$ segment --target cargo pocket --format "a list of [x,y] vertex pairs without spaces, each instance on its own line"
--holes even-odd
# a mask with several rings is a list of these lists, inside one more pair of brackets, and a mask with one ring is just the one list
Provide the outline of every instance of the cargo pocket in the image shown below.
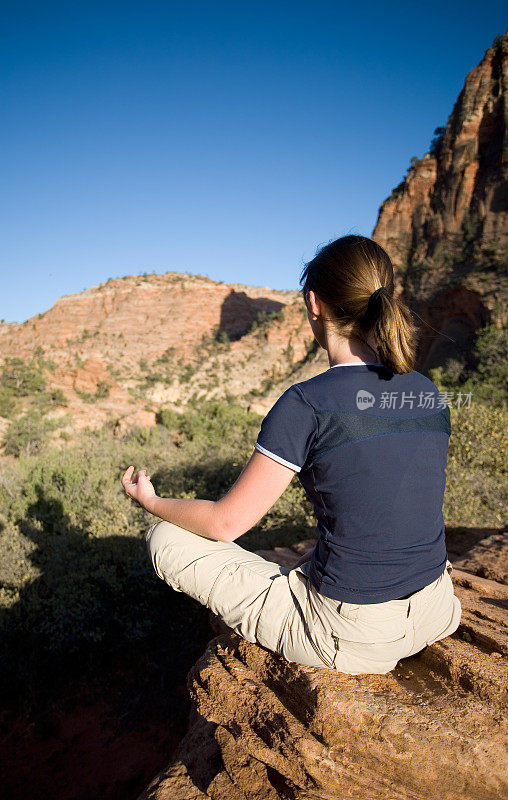
[[439,633],[428,639],[427,640],[427,645],[430,645],[449,636],[455,632],[459,626],[461,620],[462,610],[461,604],[459,598],[455,595],[453,595],[452,602],[453,603],[452,608],[442,620],[445,624],[439,629]]
[[207,607],[222,619],[224,623],[250,642],[256,642],[256,631],[269,591],[281,577],[266,570],[261,571],[246,564],[238,563],[231,563],[224,567],[219,574],[213,584],[206,603]]
[[351,656],[357,659],[364,659],[368,662],[395,662],[404,657],[408,644],[407,635],[404,633],[389,641],[377,642],[354,641],[334,636],[337,651],[337,655],[341,653],[347,656]]

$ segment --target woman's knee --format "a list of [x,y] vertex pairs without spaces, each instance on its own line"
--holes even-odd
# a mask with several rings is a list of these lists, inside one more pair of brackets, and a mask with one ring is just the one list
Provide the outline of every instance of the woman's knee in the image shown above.
[[173,588],[186,593],[203,603],[217,574],[224,568],[227,563],[236,559],[238,547],[232,552],[233,546],[203,537],[169,522],[162,520],[149,527],[146,538],[149,555],[157,575]]
[[145,537],[147,545],[148,553],[154,567],[156,574],[162,579],[167,579],[164,568],[164,561],[173,546],[178,543],[178,536],[181,537],[182,529],[175,525],[164,520],[159,520],[150,526]]

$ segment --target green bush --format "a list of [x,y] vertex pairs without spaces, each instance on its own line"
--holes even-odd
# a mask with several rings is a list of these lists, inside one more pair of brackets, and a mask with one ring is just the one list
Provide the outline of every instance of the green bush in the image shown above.
[[32,408],[36,408],[43,413],[53,407],[64,406],[68,405],[67,399],[64,393],[59,388],[54,390],[50,390],[46,392],[41,392],[34,397]]
[[431,142],[429,151],[431,155],[437,158],[439,155],[442,144],[443,138],[447,127],[439,126],[434,131],[434,136]]
[[494,408],[498,407],[506,409],[506,387],[508,383],[508,332],[503,328],[499,328],[494,325],[490,325],[480,329],[477,333],[473,350],[473,356],[474,366],[468,369],[461,361],[458,365],[453,359],[443,367],[439,367],[429,370],[429,375],[432,381],[442,390],[459,391],[463,394],[471,393],[474,402]]
[[473,402],[471,407],[451,408],[451,434],[449,444],[447,471],[447,481],[443,511],[446,522],[468,526],[495,526],[504,524],[505,509],[508,503],[506,473],[507,469],[506,456],[508,441],[508,415],[504,410]]
[[4,435],[2,442],[5,453],[18,456],[22,454],[31,455],[40,451],[46,443],[48,433],[65,424],[62,419],[49,419],[37,409],[33,408],[11,423]]
[[228,441],[231,444],[240,442],[246,438],[255,438],[259,424],[259,415],[247,412],[239,403],[218,400],[196,400],[189,403],[185,411],[179,414],[169,409],[162,409],[158,414],[157,419],[161,425],[184,434],[188,441],[198,441],[203,445],[218,449],[223,446],[225,432],[227,431]]
[[506,401],[506,386],[508,386],[508,331],[504,328],[499,328],[491,324],[478,331],[474,347],[474,355],[476,359],[476,365],[475,370],[471,372],[468,379],[477,392],[483,399],[495,404]]
[[[34,352],[34,357],[37,361],[38,364],[41,369],[44,367],[48,369],[50,372],[54,373],[57,367],[56,363],[49,359],[44,359],[44,350],[39,344]],[[38,315],[41,317],[42,315]]]
[[74,390],[77,395],[85,402],[91,403],[108,396],[110,389],[110,385],[106,382],[102,380],[98,382],[96,392],[94,393],[84,392],[79,390],[75,388]]
[[169,346],[164,353],[153,363],[158,364],[163,364],[172,362],[174,360],[176,349],[174,346]]
[[0,378],[0,383],[3,388],[15,396],[28,396],[44,390],[45,386],[45,381],[39,364],[33,363],[26,363],[23,358],[15,357],[6,357]]
[[179,419],[181,415],[171,409],[163,408],[156,414],[156,422],[161,425],[171,430],[179,430]]
[[284,317],[282,309],[276,311],[270,312],[263,310],[258,312],[251,326],[250,331],[259,330],[257,329],[263,330],[269,327],[273,321],[283,321]]
[[16,412],[17,406],[16,401],[12,395],[12,393],[4,389],[0,389],[0,416],[6,418],[12,418]]
[[98,382],[95,397],[97,399],[108,397],[110,389],[110,384],[102,380]]
[[225,330],[220,330],[219,324],[214,325],[210,334],[207,333],[203,333],[200,343],[195,346],[195,351],[199,354],[204,352],[210,356],[211,355],[216,352],[226,352],[230,350],[231,346],[231,341],[236,338],[240,338],[239,336],[231,338]]
[[186,363],[188,364],[183,365],[182,370],[179,376],[180,382],[184,383],[188,383],[191,379],[197,370],[198,366],[190,363]]
[[461,255],[464,260],[475,260],[479,254],[479,245],[483,228],[483,221],[477,212],[469,208],[464,213],[461,225],[462,241]]

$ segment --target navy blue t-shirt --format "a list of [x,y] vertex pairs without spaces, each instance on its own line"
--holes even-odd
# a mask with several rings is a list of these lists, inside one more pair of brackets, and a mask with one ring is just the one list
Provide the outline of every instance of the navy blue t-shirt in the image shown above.
[[383,602],[403,596],[424,587],[439,577],[446,567],[447,554],[442,510],[445,487],[447,454],[450,431],[450,410],[434,383],[420,372],[396,373],[380,364],[366,361],[335,365],[319,375],[293,385],[285,391],[263,419],[254,448],[296,471],[307,496],[314,506],[319,536],[311,561],[309,579],[320,593],[334,599],[362,604]]

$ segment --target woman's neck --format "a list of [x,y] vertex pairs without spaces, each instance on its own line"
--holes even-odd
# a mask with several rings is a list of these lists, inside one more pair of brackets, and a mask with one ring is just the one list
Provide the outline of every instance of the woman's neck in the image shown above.
[[379,354],[372,339],[363,340],[356,338],[346,339],[342,338],[327,342],[327,349],[330,367],[343,363],[368,362],[381,363]]

